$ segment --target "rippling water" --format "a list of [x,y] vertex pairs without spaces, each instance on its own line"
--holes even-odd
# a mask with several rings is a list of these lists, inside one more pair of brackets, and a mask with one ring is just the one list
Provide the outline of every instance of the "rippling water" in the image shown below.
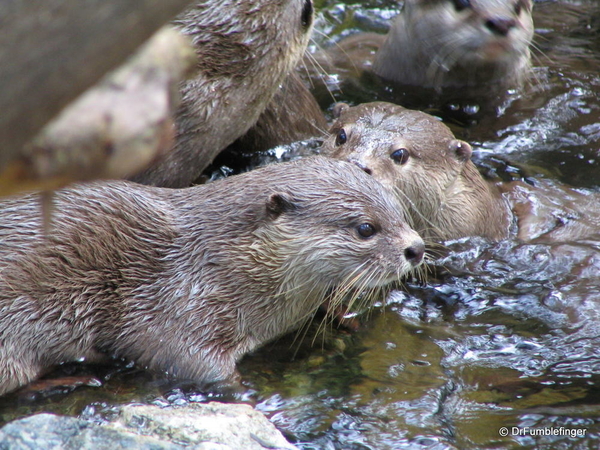
[[[496,244],[473,238],[448,243],[448,254],[436,261],[426,284],[408,283],[405,289],[395,291],[363,319],[357,333],[333,328],[311,346],[313,329],[301,345],[291,336],[272,344],[241,362],[241,373],[258,406],[301,449],[496,449],[500,448],[561,449],[600,448],[600,229],[583,239],[555,242],[506,240]],[[583,196],[600,195],[600,6],[595,0],[535,3],[536,43],[535,58],[537,81],[524,93],[516,94],[499,114],[468,128],[453,128],[457,134],[474,144],[476,162],[485,172],[506,180],[525,179],[546,194],[574,189]],[[153,402],[160,397],[154,384],[139,372],[123,367],[106,376],[102,388],[80,389],[68,395],[15,408],[14,404],[0,404],[2,420],[36,410],[55,410],[75,414],[105,409],[116,403],[135,401]],[[316,5],[324,14],[317,27],[334,39],[359,29],[385,32],[387,20],[397,12],[396,2],[371,0],[363,3],[323,1]],[[599,220],[600,205],[590,202],[580,213]],[[517,435],[525,430],[558,430],[555,436]],[[345,93],[333,91],[335,100],[353,101]],[[190,402],[190,397],[172,396],[172,402]],[[315,39],[325,46],[326,38]],[[505,426],[509,436],[501,435]]]

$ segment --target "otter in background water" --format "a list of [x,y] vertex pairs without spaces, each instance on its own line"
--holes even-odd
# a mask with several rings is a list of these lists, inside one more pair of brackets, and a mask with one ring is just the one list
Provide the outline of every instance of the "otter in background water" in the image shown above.
[[228,381],[235,377],[235,364],[245,353],[305,323],[325,300],[338,307],[344,294],[375,293],[383,286],[398,279],[422,263],[425,245],[417,233],[406,225],[404,212],[396,199],[372,177],[347,162],[317,157],[290,163],[272,165],[220,181],[186,189],[164,189],[120,181],[82,185],[56,192],[52,233],[44,237],[36,195],[31,195],[0,201],[0,396],[33,380],[57,363],[79,360],[93,360],[105,354],[122,357],[175,378],[204,383]]
[[[344,39],[328,50],[314,55],[325,71],[339,79],[339,89],[358,103],[373,101],[374,98],[394,102],[410,108],[432,111],[462,123],[471,123],[488,114],[495,114],[495,108],[504,101],[511,90],[521,87],[529,77],[531,67],[529,47],[533,37],[532,0],[406,0],[399,15],[394,20],[387,35],[372,33],[359,33]],[[330,98],[330,93],[316,92],[317,97],[324,102]]]
[[495,92],[519,86],[527,75],[530,65],[530,54],[529,47],[533,37],[532,0],[406,0],[401,12],[397,17],[376,55],[373,64],[373,72],[381,77],[401,84],[433,88],[440,91],[448,88],[463,89],[493,88]]
[[245,133],[257,120],[289,72],[294,68],[306,49],[312,30],[314,12],[312,0],[205,0],[188,9],[175,22],[182,32],[192,38],[197,52],[198,62],[196,75],[182,85],[182,104],[178,112],[176,122],[177,136],[174,148],[146,170],[130,179],[145,184],[169,187],[184,187],[190,185],[217,154]]

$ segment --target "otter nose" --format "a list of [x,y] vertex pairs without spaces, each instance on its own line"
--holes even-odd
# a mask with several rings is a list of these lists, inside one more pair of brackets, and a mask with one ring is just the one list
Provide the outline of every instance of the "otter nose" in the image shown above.
[[372,170],[368,167],[361,161],[353,158],[352,158],[347,161],[349,162],[356,165],[357,166],[362,170],[367,173],[367,174],[372,175]]
[[405,249],[404,254],[407,261],[410,262],[413,267],[415,267],[421,263],[423,259],[425,251],[425,244],[420,238],[419,240],[413,241],[410,246]]
[[501,17],[496,17],[489,19],[485,22],[485,26],[493,33],[502,36],[507,36],[510,30],[516,26],[516,22],[513,18]]

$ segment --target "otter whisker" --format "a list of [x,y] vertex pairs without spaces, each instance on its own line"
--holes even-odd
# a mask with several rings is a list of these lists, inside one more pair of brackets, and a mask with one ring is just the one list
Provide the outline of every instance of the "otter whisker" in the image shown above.
[[[425,214],[421,213],[420,209],[417,205],[403,190],[396,186],[394,186],[393,191],[400,200],[409,204],[418,217],[426,224],[430,226],[432,230],[436,233],[440,233],[441,231],[436,224],[431,221]],[[412,216],[409,216],[409,222],[411,226],[415,227]]]
[[451,39],[444,40],[442,48],[432,49],[433,57],[429,66],[426,71],[426,78],[431,81],[433,86],[437,88],[441,88],[443,84],[445,75],[454,68],[455,63],[460,60],[456,55],[462,46],[462,39],[458,36],[452,36]]
[[380,298],[384,295],[388,288],[388,285],[383,286],[384,276],[383,274],[380,274],[375,283],[370,283],[370,287],[365,290],[363,294],[358,298],[359,302],[356,308],[360,311],[367,310],[367,318],[371,311],[374,301],[378,298]]
[[[325,317],[319,327],[319,332],[324,332],[326,325],[332,325],[335,318],[335,313],[344,302],[346,305],[346,314],[353,309],[355,302],[373,289],[369,287],[378,275],[376,285],[380,284],[384,277],[382,273],[376,274],[375,268],[376,264],[372,263],[368,268],[364,269],[364,263],[344,279],[331,295],[328,301],[328,306]],[[367,277],[363,276],[366,272]],[[351,294],[349,298],[347,294]]]
[[[348,283],[353,294],[350,298],[346,299],[346,312],[351,311],[355,308],[355,303],[362,300],[366,304],[370,301],[372,293],[381,289],[383,282],[387,277],[384,272],[375,270],[376,263],[372,262],[370,266],[360,274],[361,278],[354,277]],[[366,272],[366,277],[362,276]],[[359,303],[359,309],[361,309],[361,305]]]
[[[555,61],[547,54],[534,42],[532,42],[531,45],[532,50],[531,55],[532,58],[538,66],[553,65]],[[532,76],[527,79],[528,87],[538,86],[542,85],[542,81],[536,71],[530,66],[529,72]],[[546,39],[546,37],[540,36],[541,39]]]
[[327,316],[328,315],[332,314],[343,302],[356,283],[356,280],[360,279],[366,263],[363,263],[357,267],[335,287],[328,300]]

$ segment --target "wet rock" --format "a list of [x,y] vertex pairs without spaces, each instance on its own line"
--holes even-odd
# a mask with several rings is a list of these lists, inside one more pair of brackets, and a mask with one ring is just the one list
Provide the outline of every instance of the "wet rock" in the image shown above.
[[0,429],[0,449],[51,449],[66,448],[89,449],[153,449],[153,450],[190,448],[206,450],[252,449],[292,449],[297,448],[287,442],[278,430],[260,413],[247,405],[214,403],[196,404],[181,408],[175,407],[162,408],[148,405],[127,405],[120,408],[114,420],[107,423],[98,424],[78,418],[42,413],[11,422]]

